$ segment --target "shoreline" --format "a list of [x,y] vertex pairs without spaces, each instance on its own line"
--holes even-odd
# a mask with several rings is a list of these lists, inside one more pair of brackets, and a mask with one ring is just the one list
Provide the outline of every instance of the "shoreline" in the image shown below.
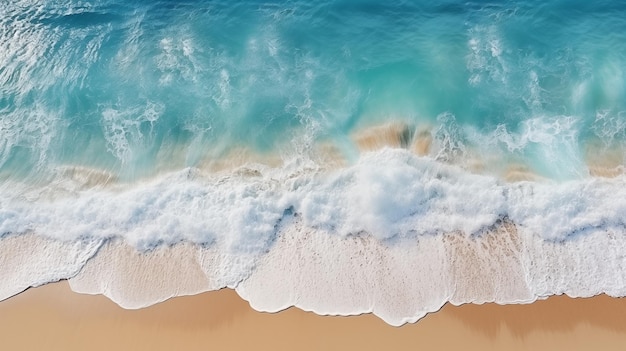
[[[103,294],[120,306],[132,309],[145,307],[176,296],[193,295],[226,287],[236,287],[236,292],[257,311],[276,312],[291,306],[320,314],[347,315],[371,312],[392,326],[413,322],[430,312],[437,311],[448,301],[454,304],[495,302],[501,304],[529,303],[554,293],[565,293],[574,297],[588,297],[603,293],[613,296],[626,296],[622,284],[624,276],[619,255],[625,239],[612,233],[596,233],[558,244],[551,243],[517,231],[509,222],[501,222],[500,226],[477,237],[455,233],[404,241],[382,242],[370,236],[341,238],[336,236],[319,235],[303,226],[299,217],[285,217],[277,231],[277,239],[270,250],[256,261],[253,271],[240,265],[250,263],[228,255],[218,246],[204,247],[188,244],[165,246],[143,253],[120,240],[85,247],[66,244],[34,235],[14,236],[0,242],[0,258],[2,270],[4,297],[8,297],[30,286],[36,286],[68,278],[72,290],[78,293]],[[608,262],[600,266],[600,252]],[[253,272],[244,278],[240,272]],[[28,246],[42,250],[28,251]],[[41,272],[55,273],[39,276]],[[49,258],[61,258],[58,262]]]
[[183,347],[189,350],[225,347],[232,349],[248,348],[282,350],[293,349],[294,345],[303,350],[394,347],[398,349],[414,349],[418,346],[434,349],[455,347],[468,350],[503,349],[550,349],[566,347],[570,350],[586,350],[592,347],[607,350],[620,350],[626,342],[626,299],[601,295],[586,299],[557,296],[525,305],[469,304],[456,307],[448,303],[440,311],[429,314],[416,323],[397,327],[390,326],[372,314],[345,317],[339,316],[323,316],[293,308],[275,313],[256,312],[233,290],[227,289],[190,296],[177,297],[143,309],[125,310],[102,295],[85,295],[72,292],[67,282],[63,281],[31,289],[0,303],[0,334],[6,347],[14,349],[82,350],[108,350],[114,348],[142,350],[166,350]]

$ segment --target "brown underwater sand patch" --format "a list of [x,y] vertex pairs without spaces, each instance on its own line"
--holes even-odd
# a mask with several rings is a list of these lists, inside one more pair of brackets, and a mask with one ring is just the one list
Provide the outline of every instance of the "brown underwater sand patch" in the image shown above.
[[175,349],[196,350],[226,349],[285,350],[405,349],[524,350],[547,350],[558,349],[579,350],[599,349],[606,350],[622,350],[626,342],[626,300],[611,298],[603,295],[588,299],[571,299],[562,295],[528,305],[464,305],[459,307],[448,305],[416,323],[393,328],[372,315],[345,317],[320,316],[293,308],[274,314],[255,312],[233,291],[228,289],[193,296],[179,297],[141,310],[124,310],[103,296],[82,295],[71,292],[65,281],[29,290],[0,304],[0,338],[3,348],[14,350],[44,349],[49,350],[171,350]]
[[80,185],[80,189],[88,189],[96,187],[104,187],[118,180],[116,175],[106,170],[85,167],[77,166],[68,166],[60,168],[63,178],[70,179]]
[[589,170],[589,175],[596,177],[613,178],[624,174],[624,162],[626,159],[626,151],[622,146],[614,145],[610,147],[604,144],[599,140],[589,142],[584,151],[585,160]]
[[527,166],[518,164],[510,164],[506,169],[501,177],[507,182],[511,183],[518,182],[528,181],[535,182],[543,180],[540,176],[532,172]]
[[411,142],[413,135],[413,128],[404,123],[397,122],[371,127],[364,130],[360,131],[353,136],[354,141],[361,151],[372,151],[380,149],[384,147],[401,148],[407,148]]
[[228,173],[245,167],[254,164],[260,164],[274,168],[278,168],[282,166],[283,162],[279,154],[265,154],[259,153],[250,148],[241,147],[229,151],[220,157],[204,157],[197,166],[200,169],[212,173],[224,172]]

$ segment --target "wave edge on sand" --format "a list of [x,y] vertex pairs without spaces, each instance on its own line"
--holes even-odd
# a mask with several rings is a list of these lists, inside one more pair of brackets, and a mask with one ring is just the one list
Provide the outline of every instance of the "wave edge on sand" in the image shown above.
[[[364,234],[345,237],[320,234],[303,225],[297,213],[283,221],[278,229],[276,241],[267,253],[257,258],[247,275],[235,277],[233,269],[238,260],[222,253],[215,247],[184,243],[141,252],[120,240],[110,240],[100,246],[77,249],[76,244],[62,243],[32,235],[18,236],[0,241],[18,250],[20,246],[7,240],[24,240],[63,250],[74,260],[50,263],[41,251],[24,251],[18,255],[3,255],[2,278],[19,282],[15,289],[5,291],[3,297],[7,298],[29,287],[67,278],[73,291],[91,294],[103,294],[122,307],[133,309],[146,307],[177,296],[191,295],[231,287],[257,311],[277,312],[293,306],[322,315],[353,315],[372,313],[391,325],[397,326],[415,322],[446,304],[460,305],[470,303],[525,304],[554,295],[566,294],[571,297],[589,297],[603,293],[616,297],[626,295],[624,259],[619,257],[620,247],[626,246],[626,237],[615,232],[600,231],[561,242],[551,242],[520,231],[509,221],[500,222],[494,229],[477,236],[469,236],[459,233],[381,240]],[[41,275],[42,270],[31,270],[26,273],[10,269],[19,259],[45,263],[48,267],[46,275]]]

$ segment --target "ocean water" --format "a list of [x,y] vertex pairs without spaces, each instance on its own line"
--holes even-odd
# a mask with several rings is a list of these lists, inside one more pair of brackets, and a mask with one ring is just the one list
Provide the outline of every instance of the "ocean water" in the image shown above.
[[10,0],[0,5],[0,275],[5,283],[0,300],[33,286],[67,278],[75,291],[105,294],[124,307],[140,308],[173,296],[231,287],[259,310],[275,311],[294,305],[323,314],[375,313],[392,325],[413,322],[446,303],[526,303],[555,294],[589,296],[600,293],[626,296],[626,5],[613,1],[512,1],[495,3],[450,1],[228,1]]

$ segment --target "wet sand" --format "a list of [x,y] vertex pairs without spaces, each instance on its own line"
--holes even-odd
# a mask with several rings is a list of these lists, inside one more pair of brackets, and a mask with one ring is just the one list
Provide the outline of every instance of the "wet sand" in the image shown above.
[[417,322],[397,328],[388,325],[373,315],[346,317],[320,316],[293,308],[276,314],[260,313],[255,311],[231,289],[191,296],[175,298],[148,308],[137,310],[124,310],[103,296],[84,295],[71,292],[66,281],[32,289],[0,303],[0,341],[2,349],[19,350],[43,349],[48,350],[171,350],[175,349],[194,350],[225,349],[285,350],[406,349],[419,349],[510,350],[546,350],[550,349],[587,350],[593,349],[622,350],[626,344],[626,300],[600,296],[588,299],[572,299],[560,296],[528,305],[466,305],[458,307],[449,305]]

